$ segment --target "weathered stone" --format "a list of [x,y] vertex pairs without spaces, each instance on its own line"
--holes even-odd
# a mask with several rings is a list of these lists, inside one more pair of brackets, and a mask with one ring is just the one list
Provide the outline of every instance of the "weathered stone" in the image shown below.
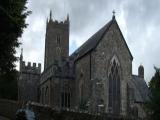
[[[142,105],[137,103],[143,103],[147,100],[142,98],[147,98],[148,88],[145,82],[143,77],[135,76],[132,75],[132,62],[133,58],[131,53],[120,30],[115,18],[114,16],[110,22],[109,22],[101,29],[96,33],[71,55],[69,57],[69,18],[63,22],[53,21],[51,18],[47,23],[45,45],[45,56],[44,69],[43,73],[40,73],[40,64],[38,68],[35,68],[35,62],[31,68],[31,63],[27,66],[23,65],[25,64],[21,59],[20,66],[20,74],[19,87],[20,91],[19,98],[23,98],[23,100],[37,100],[41,103],[47,106],[50,106],[56,109],[62,110],[70,110],[67,108],[73,109],[76,111],[80,111],[83,113],[87,111],[91,113],[105,113],[114,114],[118,116],[126,116],[132,114],[131,116],[143,118],[146,116],[145,112]],[[137,84],[141,84],[145,90],[145,95],[140,88],[141,86],[137,88]],[[32,85],[32,90],[37,92],[26,91],[21,88],[31,88]],[[138,111],[138,116],[133,113],[128,111]],[[30,99],[37,96],[37,99]],[[142,75],[142,72],[144,76],[144,69],[141,73]],[[134,97],[135,101],[130,99]],[[31,97],[23,97],[27,95]],[[139,112],[143,112],[141,116]],[[135,94],[131,94],[134,92]]]

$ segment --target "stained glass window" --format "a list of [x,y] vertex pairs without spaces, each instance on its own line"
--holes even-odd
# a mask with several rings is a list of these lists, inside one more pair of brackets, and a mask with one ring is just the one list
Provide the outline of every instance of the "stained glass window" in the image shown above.
[[120,97],[120,68],[119,63],[115,60],[114,59],[111,63],[109,74],[108,79],[109,77],[109,104],[108,102],[109,111],[115,114],[119,114],[120,112],[120,100],[121,102]]

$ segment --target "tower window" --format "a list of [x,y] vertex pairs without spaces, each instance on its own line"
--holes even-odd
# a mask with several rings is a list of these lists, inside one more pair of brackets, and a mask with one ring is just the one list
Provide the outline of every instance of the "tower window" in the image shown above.
[[56,37],[57,45],[60,45],[61,41],[60,40],[60,36],[59,33]]
[[59,47],[57,47],[56,50],[57,55],[60,55],[61,53],[61,48]]

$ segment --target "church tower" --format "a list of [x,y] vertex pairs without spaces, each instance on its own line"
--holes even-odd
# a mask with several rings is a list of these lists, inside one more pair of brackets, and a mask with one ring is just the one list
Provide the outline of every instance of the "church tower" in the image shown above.
[[49,21],[47,18],[46,26],[46,30],[45,47],[45,52],[44,65],[44,69],[48,68],[48,67],[54,63],[54,61],[60,59],[65,58],[69,56],[69,17],[67,14],[67,19],[63,21],[59,22],[60,21],[54,20],[52,18],[52,12],[50,12],[50,14]]

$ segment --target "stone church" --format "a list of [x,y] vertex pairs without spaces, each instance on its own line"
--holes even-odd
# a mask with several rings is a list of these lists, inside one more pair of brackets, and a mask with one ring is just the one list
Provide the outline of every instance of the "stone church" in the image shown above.
[[50,12],[50,16],[47,20],[46,26],[45,45],[44,66],[44,70],[45,71],[41,72],[41,64],[36,65],[36,63],[31,64],[29,61],[27,66],[23,59],[23,55],[21,52],[20,59],[20,74],[18,82],[18,87],[19,101],[33,101],[59,109],[66,109],[85,110],[94,113],[101,112],[109,114],[127,116],[141,118],[145,118],[146,114],[144,107],[144,105],[148,99],[148,88],[146,83],[144,79],[144,69],[142,65],[139,66],[138,71],[138,75],[132,75],[132,65],[133,57],[129,49],[121,31],[119,27],[114,14],[113,13],[112,19],[92,36],[82,45],[74,52],[69,56],[69,33],[70,21],[68,15],[66,20],[60,22],[52,19],[52,15]]

